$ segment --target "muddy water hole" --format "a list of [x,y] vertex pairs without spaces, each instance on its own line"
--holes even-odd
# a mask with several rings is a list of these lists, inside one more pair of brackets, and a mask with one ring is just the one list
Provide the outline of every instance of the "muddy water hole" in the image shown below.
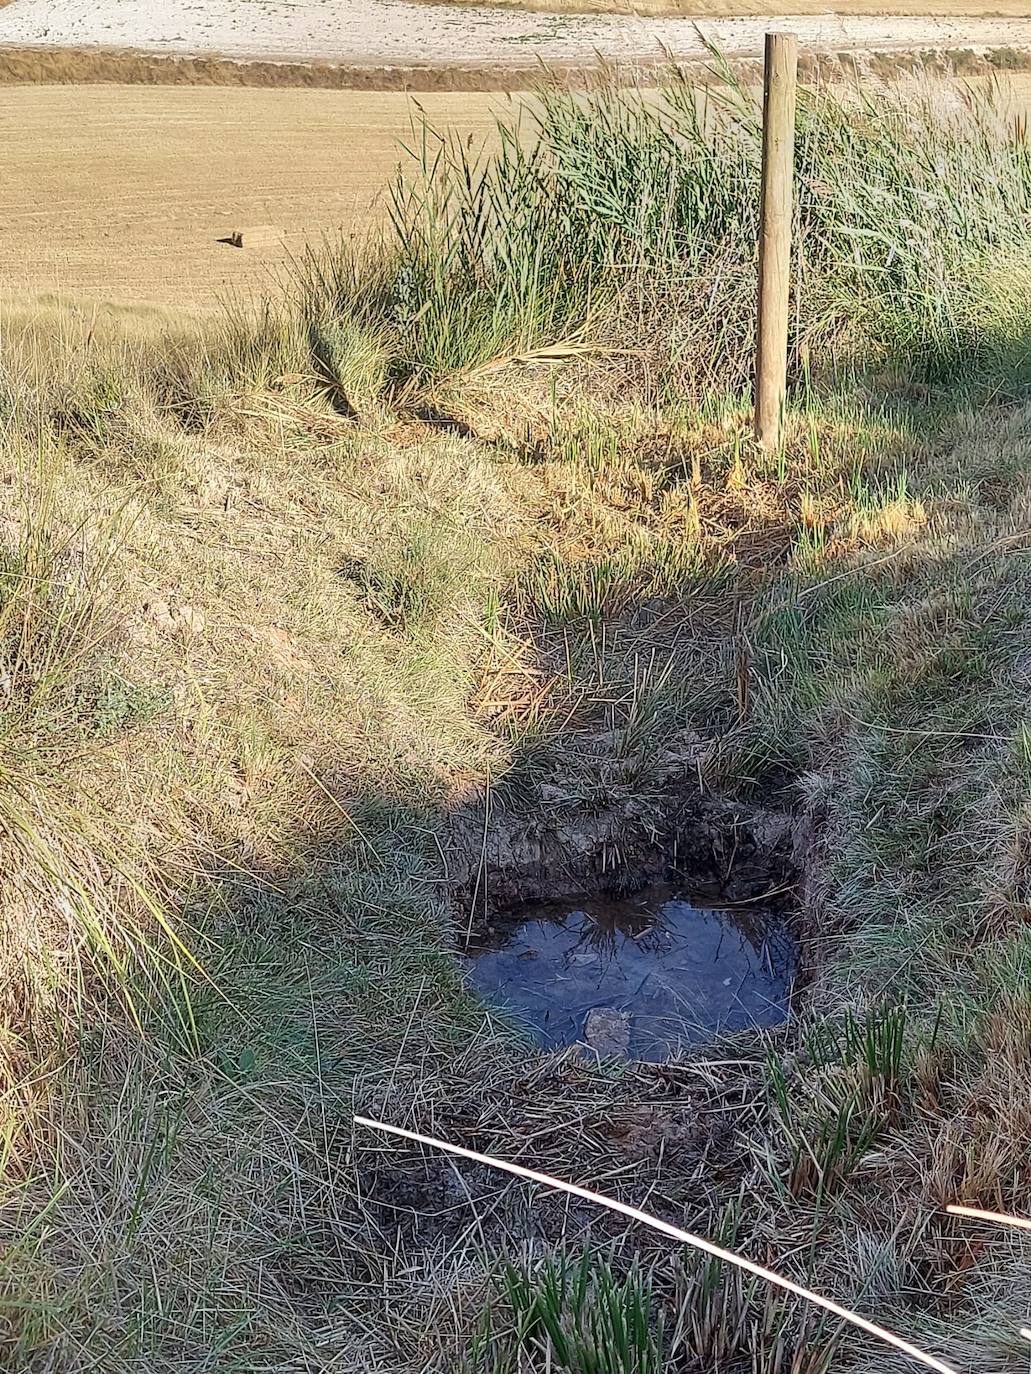
[[473,987],[537,1041],[548,1049],[579,1045],[598,1054],[659,1062],[708,1040],[713,1034],[776,1025],[788,1016],[795,963],[794,943],[778,914],[758,904],[712,909],[694,903],[674,887],[659,884],[626,898],[587,897],[556,902],[530,903],[489,927],[467,946],[465,957]]
[[717,1037],[778,1026],[789,1018],[809,978],[815,956],[805,921],[804,878],[810,844],[805,827],[789,812],[701,794],[687,774],[676,773],[651,797],[616,796],[602,809],[577,804],[517,816],[493,811],[488,801],[471,808],[453,827],[449,865],[457,952],[471,985],[498,1019],[529,1045],[555,1050],[571,1047],[588,1056],[659,1063],[696,1049]]

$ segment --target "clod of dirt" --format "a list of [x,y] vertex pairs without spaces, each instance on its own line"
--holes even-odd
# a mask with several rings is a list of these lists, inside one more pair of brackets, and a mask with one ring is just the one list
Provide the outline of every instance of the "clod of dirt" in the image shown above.
[[237,229],[219,242],[238,249],[255,249],[279,247],[283,239],[283,232],[279,228],[269,225],[260,225],[247,228]]
[[200,635],[206,627],[206,617],[200,609],[188,604],[182,603],[175,614],[179,624],[188,634]]
[[160,634],[170,634],[178,630],[190,634],[197,635],[202,634],[206,626],[206,618],[202,610],[187,603],[181,603],[173,608],[166,599],[156,597],[143,602],[141,608],[145,621]]
[[144,603],[142,609],[145,616],[160,632],[167,633],[174,627],[175,621],[168,601],[160,598],[155,598]]

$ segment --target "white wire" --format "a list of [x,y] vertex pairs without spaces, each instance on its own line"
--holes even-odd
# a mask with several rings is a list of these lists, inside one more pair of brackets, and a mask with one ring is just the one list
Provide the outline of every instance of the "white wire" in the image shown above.
[[652,1229],[700,1250],[828,1311],[843,1320],[874,1336],[939,1374],[959,1374],[953,1367],[930,1355],[886,1329],[853,1312],[847,1308],[733,1252],[666,1222],[645,1211],[539,1171],[493,1157],[394,1125],[355,1115],[355,1125],[382,1132],[473,1161],[549,1188],[565,1192],[626,1216]]

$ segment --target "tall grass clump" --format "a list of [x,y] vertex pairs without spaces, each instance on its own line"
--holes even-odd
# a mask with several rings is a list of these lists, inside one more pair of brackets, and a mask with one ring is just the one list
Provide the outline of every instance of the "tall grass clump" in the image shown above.
[[[627,91],[610,79],[586,94],[548,87],[514,114],[500,114],[485,150],[420,127],[391,195],[391,225],[379,250],[348,248],[312,264],[307,309],[364,324],[391,355],[390,376],[425,381],[565,349],[653,356],[682,391],[745,383],[751,344],[762,119],[754,95],[726,71],[717,85],[700,88],[674,68],[658,92]],[[1031,211],[1031,160],[1024,126],[1005,122],[996,94],[949,98],[922,89],[815,87],[801,90],[798,110],[796,234],[799,251],[794,320],[794,363],[823,373],[846,364],[903,360],[909,368],[942,370],[970,349],[1011,349],[1028,272],[1023,263]]]
[[569,1374],[659,1374],[664,1367],[661,1319],[657,1320],[647,1278],[635,1269],[621,1279],[602,1258],[585,1250],[579,1259],[558,1255],[520,1265],[506,1264],[497,1281],[497,1299],[486,1306],[482,1328],[472,1341],[465,1374],[514,1374],[523,1370],[549,1369]]
[[122,673],[119,619],[108,596],[113,564],[124,520],[116,519],[99,528],[62,508],[48,475],[21,471],[27,494],[21,511],[0,523],[0,924],[0,1139],[0,1177],[31,1143],[33,1114],[44,1105],[46,1090],[72,1054],[87,1008],[120,1007],[119,1020],[141,1022],[147,982],[162,1001],[179,1002],[191,958],[173,931],[138,843],[134,844],[113,758],[155,707],[151,693]]

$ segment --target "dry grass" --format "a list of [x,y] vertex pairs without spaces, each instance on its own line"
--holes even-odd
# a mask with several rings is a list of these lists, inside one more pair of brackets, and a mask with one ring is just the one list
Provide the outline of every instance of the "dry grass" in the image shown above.
[[[912,1284],[1004,1304],[1013,1241],[971,1252],[935,1210],[948,1199],[1015,1206],[1024,1131],[1014,1118],[1023,1063],[1010,1014],[979,1029],[978,1001],[1001,977],[992,944],[962,979],[971,1006],[878,1087],[832,1055],[789,1110],[767,1086],[762,1046],[736,1047],[726,1067],[698,1062],[622,1075],[564,1060],[527,1067],[500,1042],[492,1071],[461,1047],[480,1021],[451,968],[427,844],[436,815],[491,777],[590,781],[599,728],[626,732],[634,788],[648,787],[656,729],[708,732],[712,783],[807,766],[810,805],[825,816],[835,862],[822,868],[824,921],[851,929],[850,947],[823,979],[831,1001],[856,977],[875,991],[897,959],[917,989],[969,950],[969,929],[939,929],[914,966],[909,929],[879,925],[876,902],[909,878],[902,853],[849,909],[859,836],[870,842],[859,760],[878,743],[878,697],[861,704],[854,652],[870,622],[908,682],[939,672],[943,625],[984,629],[994,614],[971,603],[934,613],[919,587],[946,587],[948,568],[978,567],[987,609],[1023,569],[1021,473],[1009,463],[999,416],[1018,451],[1025,412],[917,421],[817,409],[794,418],[786,455],[772,466],[746,444],[747,412],[737,408],[660,422],[637,410],[592,419],[504,452],[384,410],[357,423],[333,415],[289,328],[273,321],[197,341],[9,332],[5,385],[18,404],[8,420],[9,521],[80,532],[73,605],[87,604],[91,655],[48,638],[64,672],[132,683],[143,704],[53,738],[58,760],[82,759],[93,783],[63,827],[63,851],[97,910],[119,910],[119,978],[96,981],[97,948],[79,946],[71,986],[92,989],[87,1002],[53,1004],[55,937],[39,942],[45,893],[11,889],[22,916],[8,927],[29,972],[7,1024],[30,1028],[26,1006],[60,1034],[24,1036],[10,1072],[9,1132],[5,1344],[11,1367],[65,1366],[113,1322],[123,1333],[110,1367],[177,1368],[206,1359],[331,1360],[349,1368],[404,1369],[463,1347],[482,1309],[489,1258],[526,1219],[517,1196],[349,1142],[352,1100],[640,1198],[642,1194],[714,1235],[743,1178],[766,1177],[734,1224],[739,1243],[756,1254],[795,1254],[795,1274],[918,1332]],[[764,1370],[800,1369],[797,1318],[786,1308],[760,1317],[755,1295],[687,1268],[674,1291],[656,1274],[654,1301],[681,1313],[673,1350],[765,1359]],[[162,991],[137,955],[168,950],[149,908],[132,917],[105,864],[113,842],[140,867],[217,984]],[[734,631],[734,601],[717,570],[735,567],[754,598],[749,625],[753,720],[739,722],[719,645]],[[551,1205],[540,1224],[555,1243],[590,1228],[621,1274],[628,1238]],[[997,941],[1008,941],[1019,857],[981,878]],[[897,822],[884,819],[893,775],[880,781],[881,846],[913,809],[915,739],[898,765],[909,780]],[[1010,825],[1004,794],[976,782],[985,845]],[[43,526],[26,458],[42,446],[53,514]],[[955,684],[949,709],[920,698],[951,739],[920,738],[922,749],[953,748]],[[927,814],[961,791],[954,774],[928,780]],[[956,494],[973,472],[992,485],[991,509]],[[906,919],[950,919],[951,906],[933,892]],[[655,663],[656,708],[641,712],[640,663]],[[829,1121],[865,1122],[841,1156]],[[130,990],[148,1039],[141,1046],[118,987]],[[979,780],[998,743],[965,753]],[[964,1101],[978,1104],[977,1142],[963,1129]],[[787,574],[755,584],[756,570],[787,561]],[[57,1173],[34,1166],[58,1149]]]
[[[218,1368],[511,1371],[750,1368],[765,1374],[892,1368],[870,1348],[698,1260],[670,1256],[573,1203],[528,1200],[490,1176],[354,1137],[352,1112],[374,1114],[590,1185],[719,1240],[885,1322],[951,1362],[999,1371],[1015,1366],[1029,1240],[945,1216],[946,1202],[1022,1212],[1031,1126],[1028,989],[1028,410],[1022,357],[975,350],[944,380],[891,367],[796,392],[782,453],[756,451],[743,398],[706,388],[695,406],[654,403],[655,341],[630,356],[555,343],[414,379],[388,350],[388,330],[274,310],[178,330],[53,316],[5,320],[0,388],[0,838],[4,883],[0,1348],[11,1371],[78,1369],[92,1351],[112,1373]],[[441,851],[454,810],[483,795],[516,820],[548,807],[557,827],[663,789],[675,773],[681,786],[787,808],[808,840],[802,896],[813,980],[793,1025],[656,1067],[529,1053],[468,994],[457,968]]]

